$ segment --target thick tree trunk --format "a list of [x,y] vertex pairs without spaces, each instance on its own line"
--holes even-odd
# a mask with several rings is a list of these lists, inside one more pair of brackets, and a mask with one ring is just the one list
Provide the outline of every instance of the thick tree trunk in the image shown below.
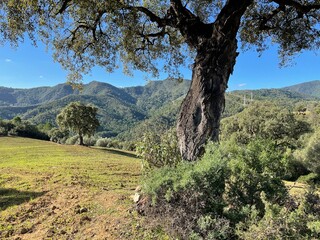
[[79,134],[79,141],[80,141],[79,145],[83,146],[84,145],[83,138],[82,134]]
[[180,150],[182,157],[186,160],[193,161],[204,153],[204,146],[208,140],[218,141],[220,120],[225,104],[225,94],[229,77],[233,70],[236,58],[238,54],[236,51],[237,47],[237,41],[235,37],[232,39],[226,39],[224,35],[218,31],[214,31],[212,38],[203,41],[197,49],[197,54],[193,68],[192,81],[189,91],[181,107],[180,114],[177,125],[177,132]]

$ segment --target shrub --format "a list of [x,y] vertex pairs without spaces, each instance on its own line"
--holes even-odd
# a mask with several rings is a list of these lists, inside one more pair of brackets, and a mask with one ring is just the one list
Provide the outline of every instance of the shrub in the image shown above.
[[8,121],[0,120],[0,135],[5,136],[7,136],[9,132],[13,129],[15,125],[14,125],[10,122]]
[[254,206],[260,214],[263,214],[264,209],[264,205],[261,198],[261,192],[265,192],[267,199],[273,202],[278,202],[285,199],[288,191],[280,178],[286,174],[287,158],[288,156],[277,149],[277,145],[273,141],[267,140],[254,140],[248,144],[245,148],[238,147],[230,153],[228,165],[230,172],[227,182],[227,187],[225,192],[225,196],[229,206],[231,213],[236,212],[236,221],[246,216],[241,216],[242,209],[247,206]]
[[142,158],[142,164],[144,169],[159,168],[165,166],[175,166],[182,161],[178,147],[176,132],[174,130],[170,130],[162,135],[159,135],[156,133],[149,132],[145,134],[141,142],[138,143],[136,149],[138,156]]
[[50,141],[58,143],[63,144],[65,143],[69,135],[69,131],[63,131],[57,128],[53,128],[48,132],[49,138],[50,136]]
[[26,121],[22,121],[19,117],[17,117],[12,120],[13,124],[13,126],[9,132],[8,133],[9,135],[16,136],[31,138],[39,139],[44,140],[48,140],[50,139],[48,135],[46,133],[42,132],[34,125]]
[[107,138],[101,138],[97,140],[96,145],[96,146],[101,147],[109,147],[110,145],[111,139]]
[[297,182],[308,184],[316,184],[320,182],[320,176],[318,174],[314,173],[309,173],[309,174],[301,176],[297,179]]
[[95,145],[101,147],[111,148],[122,149],[124,148],[124,146],[119,140],[107,138],[102,138],[98,139]]
[[124,141],[126,142],[123,142],[122,148],[125,150],[131,151],[135,151],[136,149],[136,143],[134,142],[128,141]]
[[210,142],[202,159],[196,162],[180,162],[174,167],[167,165],[159,169],[154,169],[146,174],[144,185],[145,194],[150,198],[151,207],[147,206],[144,213],[163,220],[171,233],[177,233],[178,237],[196,239],[232,239],[234,232],[231,227],[249,217],[253,208],[260,219],[265,213],[265,206],[261,194],[265,191],[265,198],[273,204],[283,205],[288,196],[286,188],[280,178],[284,174],[287,161],[286,154],[278,150],[276,144],[269,140],[253,140],[245,149],[237,145],[233,141],[223,142],[218,145]]
[[240,113],[228,118],[223,119],[221,122],[221,139],[228,139],[232,138],[236,139],[238,143],[246,144],[257,138],[270,139],[275,140],[279,145],[295,148],[300,144],[298,140],[300,136],[311,131],[311,127],[307,122],[296,119],[295,115],[287,109],[276,105],[270,102],[257,102],[252,104]]
[[1,126],[0,127],[0,136],[7,136],[8,132],[6,128]]
[[94,146],[96,144],[97,140],[95,137],[89,137],[85,136],[83,140],[84,141],[84,145],[89,146]]
[[320,130],[317,130],[312,136],[309,140],[306,147],[301,151],[296,153],[297,158],[301,160],[310,171],[317,174],[320,174]]
[[283,178],[284,180],[295,181],[301,177],[310,173],[310,171],[308,170],[303,162],[299,160],[294,157],[291,157],[288,162],[287,168],[287,172],[285,176],[283,176]]
[[122,149],[122,143],[118,140],[112,139],[110,142],[108,147],[110,148],[121,149]]
[[233,232],[232,227],[229,220],[223,217],[219,217],[217,216],[213,217],[208,215],[204,216],[201,216],[197,222],[197,226],[198,230],[191,233],[189,237],[190,240],[207,240],[226,239],[230,239],[230,235],[231,237]]
[[79,141],[79,136],[71,136],[73,137],[69,137],[66,141],[65,144],[70,145],[74,145],[78,143]]
[[224,206],[223,195],[225,187],[226,171],[227,164],[224,158],[216,145],[212,144],[207,149],[209,150],[200,161],[193,163],[185,162],[181,162],[174,168],[168,166],[151,171],[145,181],[145,192],[152,199],[153,207],[146,209],[146,214],[156,216],[164,221],[172,233],[177,233],[184,238],[188,238],[189,234],[193,232],[193,236],[206,236],[211,230],[216,229],[219,224],[212,224],[202,228],[198,226],[198,219],[205,216],[209,218],[215,219],[222,214]]
[[255,209],[252,209],[250,217],[244,222],[238,223],[236,232],[240,239],[256,240],[263,239],[320,239],[320,200],[319,195],[312,190],[309,190],[305,195],[298,207],[290,205],[281,206],[270,202],[266,200],[265,196],[262,196],[265,207],[265,213],[263,217],[259,217]]

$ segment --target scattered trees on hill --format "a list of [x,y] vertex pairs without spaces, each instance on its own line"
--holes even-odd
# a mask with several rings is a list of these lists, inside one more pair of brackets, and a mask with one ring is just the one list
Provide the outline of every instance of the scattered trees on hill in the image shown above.
[[258,138],[274,140],[279,146],[286,147],[288,146],[292,148],[296,147],[297,141],[301,135],[311,131],[311,126],[306,121],[298,120],[293,113],[286,108],[278,106],[276,104],[269,102],[258,102],[252,104],[240,113],[222,120],[221,135],[221,139],[235,138],[238,143],[246,144],[252,140]]
[[84,105],[79,102],[72,102],[64,108],[56,118],[57,124],[63,129],[67,129],[74,132],[78,134],[80,143],[80,145],[84,145],[83,139],[84,135],[89,137],[94,134],[98,126],[99,126],[99,122],[96,116],[97,114],[97,108],[93,106],[88,105]]
[[320,44],[319,15],[320,5],[318,1],[278,0],[265,1],[244,0],[210,1],[206,0],[192,1],[177,0],[157,1],[99,1],[95,0],[85,1],[74,0],[24,1],[9,0],[1,2],[0,9],[3,14],[1,21],[2,30],[0,34],[1,42],[10,41],[14,46],[27,33],[34,41],[36,34],[55,49],[54,57],[67,69],[71,71],[70,80],[76,82],[80,77],[80,72],[88,72],[93,66],[100,65],[111,71],[117,66],[117,58],[121,59],[126,71],[131,68],[150,72],[156,75],[158,72],[156,60],[160,58],[166,59],[164,69],[172,74],[182,64],[187,62],[189,52],[194,58],[192,83],[182,106],[177,126],[180,150],[184,159],[194,160],[203,153],[203,147],[208,139],[218,140],[220,117],[224,107],[224,95],[237,58],[238,36],[245,47],[253,45],[260,51],[264,50],[270,40],[279,44],[280,49],[279,53],[283,61],[305,49],[319,49]]

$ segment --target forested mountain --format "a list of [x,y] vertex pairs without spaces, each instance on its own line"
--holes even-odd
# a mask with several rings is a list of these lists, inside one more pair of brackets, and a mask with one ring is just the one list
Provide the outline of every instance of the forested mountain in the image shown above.
[[[17,89],[0,87],[0,118],[5,119],[11,119],[18,115],[23,119],[27,119],[36,124],[48,122],[55,123],[55,118],[59,111],[69,103],[75,101],[79,101],[86,104],[93,104],[99,108],[98,115],[101,126],[99,130],[101,136],[106,136],[110,137],[119,135],[122,139],[129,139],[141,132],[145,126],[155,126],[162,124],[169,126],[174,126],[182,99],[186,94],[190,84],[188,80],[180,81],[170,79],[162,81],[150,81],[144,86],[140,86],[124,88],[118,88],[106,83],[94,81],[84,85],[82,91],[72,89],[72,87],[66,84],[62,84],[52,87],[43,87],[28,89]],[[243,110],[244,107],[254,101],[266,100],[271,101],[276,101],[281,104],[292,107],[298,102],[302,101],[317,100],[316,95],[318,85],[320,94],[320,81],[315,81],[280,89],[272,89],[250,90],[233,91],[226,94],[226,107],[223,116],[225,117],[233,115]]]
[[62,84],[52,87],[45,87],[26,89],[0,88],[0,118],[5,119],[11,119],[17,115],[24,119],[36,124],[48,122],[55,124],[55,118],[61,109],[71,102],[75,101],[79,101],[86,104],[93,104],[99,108],[98,115],[101,126],[99,130],[101,135],[111,137],[116,135],[129,129],[143,120],[147,119],[153,115],[158,116],[161,114],[168,115],[171,125],[180,104],[174,102],[185,95],[191,81],[186,80],[181,82],[169,79],[162,81],[151,81],[142,87],[117,88],[109,84],[95,81],[84,85],[81,91],[72,89],[72,87],[66,84]]
[[312,81],[299,84],[283,88],[285,90],[287,90],[293,92],[298,92],[298,93],[310,96],[316,97],[320,97],[320,80],[314,80],[316,81]]
[[0,106],[17,106],[17,107],[34,105],[41,104],[54,101],[62,98],[68,95],[76,93],[70,85],[64,84],[60,84],[53,87],[42,87],[27,89],[17,89],[0,87]]

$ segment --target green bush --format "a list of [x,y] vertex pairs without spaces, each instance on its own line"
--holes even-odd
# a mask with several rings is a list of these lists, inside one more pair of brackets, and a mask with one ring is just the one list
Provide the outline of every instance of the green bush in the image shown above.
[[298,207],[290,204],[283,206],[268,202],[262,193],[262,197],[265,208],[265,213],[263,217],[259,217],[255,209],[252,209],[250,217],[244,222],[238,223],[236,233],[240,239],[252,240],[267,239],[320,239],[320,196],[310,189],[305,195]]
[[50,139],[47,133],[40,131],[36,126],[32,124],[27,121],[23,121],[18,117],[16,117],[11,121],[13,126],[8,133],[8,135],[24,137],[38,139],[44,140],[48,140]]
[[142,158],[142,164],[144,169],[159,168],[165,166],[174,166],[183,160],[182,159],[178,147],[176,132],[174,130],[170,130],[160,135],[156,133],[149,132],[144,135],[142,141],[137,144],[136,150],[138,156]]
[[73,136],[69,137],[66,141],[65,144],[70,145],[74,145],[79,143],[79,136]]
[[285,173],[287,162],[287,155],[278,149],[276,143],[270,140],[257,140],[249,143],[247,147],[237,146],[234,141],[222,142],[220,144],[208,143],[204,156],[198,162],[180,162],[175,167],[167,166],[149,171],[145,177],[144,188],[145,194],[150,197],[151,207],[146,209],[146,213],[163,220],[173,233],[178,233],[178,237],[196,239],[231,239],[234,233],[232,226],[248,218],[254,208],[259,218],[265,215],[265,206],[261,195],[264,191],[267,200],[274,204],[283,205],[288,196],[286,188],[281,179]]
[[69,131],[63,131],[58,128],[53,128],[48,132],[49,138],[50,136],[50,141],[55,142],[60,144],[64,144],[66,141],[69,135]]
[[136,143],[131,141],[125,141],[124,143],[123,141],[122,148],[122,149],[130,151],[135,151],[136,149]]
[[5,136],[7,136],[10,131],[16,126],[14,125],[9,121],[0,120],[0,135]]
[[232,227],[229,220],[223,217],[219,217],[217,216],[213,217],[208,215],[206,216],[201,216],[197,222],[197,226],[198,230],[191,233],[189,237],[190,240],[209,240],[226,239],[230,239],[233,233],[232,228]]
[[224,140],[232,138],[236,139],[238,143],[246,144],[257,138],[271,139],[277,142],[279,146],[283,146],[292,148],[296,148],[299,144],[298,140],[300,136],[311,131],[310,124],[304,121],[298,120],[292,112],[285,108],[270,102],[256,102],[246,108],[240,113],[225,119],[221,120],[221,139]]
[[97,139],[94,137],[93,136],[89,137],[85,136],[83,139],[84,143],[84,145],[88,146],[92,146],[96,145]]
[[316,184],[320,182],[320,176],[318,174],[314,173],[309,173],[309,174],[301,176],[297,179],[297,182],[308,184]]
[[96,145],[96,146],[101,147],[110,147],[110,144],[112,140],[108,138],[101,138],[97,140]]
[[204,230],[198,226],[198,219],[205,216],[215,219],[223,213],[224,204],[223,195],[225,187],[225,181],[227,174],[227,163],[217,145],[211,143],[207,148],[207,152],[201,160],[195,163],[185,162],[181,162],[174,167],[166,166],[159,169],[155,169],[148,174],[145,180],[144,187],[144,191],[152,200],[153,207],[146,209],[148,215],[154,215],[166,222],[166,225],[169,226],[169,231],[185,238],[187,238],[192,231],[194,237],[196,234],[205,235],[211,231],[210,226],[216,230],[218,224],[209,224]]
[[0,136],[7,136],[8,134],[8,132],[5,127],[0,126]]
[[245,206],[255,207],[260,214],[263,214],[264,206],[261,197],[261,192],[265,192],[267,199],[275,203],[285,199],[287,195],[287,191],[281,177],[285,175],[289,155],[284,154],[277,149],[277,145],[272,140],[254,140],[244,147],[236,147],[229,155],[229,160],[228,164],[229,174],[227,181],[226,179],[227,187],[225,193],[225,197],[231,213],[236,213],[236,221],[247,216],[239,214]]
[[312,136],[309,140],[306,146],[303,150],[299,151],[297,151],[296,155],[298,159],[300,159],[311,172],[318,174],[320,174],[320,130],[317,130]]
[[134,144],[130,142],[130,143],[125,142],[123,143],[116,139],[106,138],[101,138],[97,140],[95,146],[108,148],[123,149],[132,151],[135,147],[135,145]]

